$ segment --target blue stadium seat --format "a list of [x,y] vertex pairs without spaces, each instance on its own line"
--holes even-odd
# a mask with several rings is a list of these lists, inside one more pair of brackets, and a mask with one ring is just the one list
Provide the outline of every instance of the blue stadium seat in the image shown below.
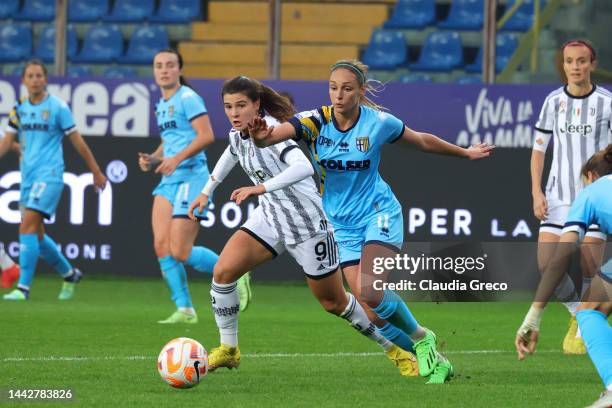
[[17,76],[21,77],[23,73],[23,70],[26,64],[22,63],[18,65],[12,68],[12,69],[9,73],[9,75]]
[[25,24],[10,23],[0,25],[0,61],[7,62],[21,61],[31,57],[32,49],[32,32],[30,26]]
[[419,59],[416,63],[410,65],[411,70],[419,71],[442,72],[448,72],[455,68],[460,68],[463,64],[463,53],[461,39],[457,32],[434,32],[429,34],[421,51]]
[[201,19],[201,0],[161,0],[159,7],[155,15],[149,21],[155,22],[172,24],[173,23],[187,23],[197,19]]
[[371,69],[379,69],[383,70],[390,69],[394,69],[398,66],[407,62],[407,45],[403,33],[396,31],[389,31],[378,29],[373,32],[363,58],[363,62]]
[[55,1],[45,0],[25,0],[21,12],[14,15],[15,20],[30,21],[50,21],[54,19],[55,15]]
[[71,59],[75,62],[104,63],[110,63],[114,61],[122,54],[123,48],[123,41],[121,32],[116,25],[108,25],[101,24],[93,26],[86,34],[80,54]]
[[77,66],[73,65],[69,65],[66,71],[66,75],[69,77],[75,78],[87,76],[91,76],[92,75],[90,67],[77,65]]
[[10,18],[16,14],[17,14],[19,7],[19,0],[3,0],[0,4],[0,20],[6,19]]
[[[44,27],[38,38],[38,43],[35,52],[35,57],[40,59],[45,62],[53,62],[55,50],[55,25],[52,23]],[[76,31],[72,24],[68,24],[66,34],[67,50],[67,58],[71,59],[77,54],[77,44],[78,44]]]
[[140,23],[152,17],[154,13],[154,0],[121,0],[114,2],[114,6],[111,13],[103,19],[106,21],[115,22],[136,22]]
[[484,16],[484,0],[452,0],[449,14],[446,20],[438,23],[438,27],[443,29],[460,30],[481,30],[483,26]]
[[109,0],[70,0],[68,3],[68,19],[72,22],[94,22],[100,20],[107,15],[109,8]]
[[152,64],[154,56],[159,50],[169,48],[169,41],[167,32],[165,28],[161,26],[140,26],[132,34],[126,53],[124,57],[119,58],[119,63],[132,64]]
[[[524,32],[529,30],[533,23],[534,0],[524,0],[517,10],[503,26],[502,25],[501,31],[517,31]],[[508,10],[512,7],[516,0],[507,1],[506,10]],[[544,8],[546,1],[544,0],[540,0],[540,8]]]
[[458,77],[455,81],[456,84],[462,84],[460,85],[471,84],[482,84],[482,79],[478,76],[474,76],[466,75],[464,76]]
[[[510,33],[502,33],[497,35],[496,40],[496,72],[499,73],[504,69],[510,59],[518,46],[518,39],[517,35]],[[482,66],[483,50],[481,46],[479,49],[474,63],[465,66],[465,71],[472,73],[478,73],[482,72]]]
[[125,78],[134,77],[138,76],[137,72],[134,68],[125,66],[113,66],[105,69],[103,75],[108,78]]
[[409,29],[423,28],[431,24],[435,21],[435,0],[398,0],[392,15],[384,24],[384,28]]
[[433,82],[433,80],[431,76],[426,74],[420,73],[414,73],[410,74],[407,74],[400,76],[399,81],[401,83],[407,83],[428,82]]

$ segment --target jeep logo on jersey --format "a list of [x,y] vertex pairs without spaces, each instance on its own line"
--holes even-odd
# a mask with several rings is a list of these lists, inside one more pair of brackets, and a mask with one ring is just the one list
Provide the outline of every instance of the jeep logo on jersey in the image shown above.
[[370,160],[350,160],[346,161],[346,163],[342,160],[328,160],[324,159],[319,161],[319,165],[324,168],[332,170],[336,170],[357,171],[365,170],[370,168]]
[[367,137],[357,137],[356,140],[356,146],[358,150],[365,153],[369,150],[369,137],[365,136]]
[[317,141],[319,145],[324,145],[328,147],[334,146],[335,144],[335,142],[331,139],[324,136],[320,135],[317,140]]
[[578,133],[584,136],[592,132],[593,129],[591,125],[587,124],[582,124],[576,125],[569,123],[565,122],[565,126],[563,127],[559,127],[559,131],[562,133]]

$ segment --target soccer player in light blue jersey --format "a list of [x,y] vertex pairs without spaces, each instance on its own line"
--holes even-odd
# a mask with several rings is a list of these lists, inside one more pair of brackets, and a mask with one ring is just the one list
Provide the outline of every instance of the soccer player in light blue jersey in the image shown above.
[[22,211],[22,220],[19,228],[20,240],[20,251],[19,260],[21,271],[17,288],[2,297],[6,300],[24,300],[28,299],[39,255],[65,279],[59,295],[59,300],[67,300],[73,296],[75,285],[82,277],[82,273],[71,265],[59,250],[56,243],[45,232],[43,220],[51,218],[54,214],[64,186],[63,178],[64,166],[62,143],[63,137],[67,136],[86,163],[93,175],[93,184],[97,190],[102,190],[107,182],[87,144],[77,130],[70,109],[66,103],[46,91],[47,79],[47,70],[41,61],[33,60],[26,63],[21,80],[28,91],[28,97],[19,101],[10,115],[7,129],[0,145],[0,158],[10,149],[17,135],[21,149],[21,187],[20,204]]
[[[162,142],[157,150],[151,154],[140,153],[139,164],[143,171],[155,170],[155,173],[162,174],[162,179],[153,192],[152,224],[155,251],[165,280],[177,309],[171,316],[158,323],[197,323],[197,315],[194,309],[188,287],[184,263],[199,271],[211,274],[219,256],[208,248],[193,245],[198,232],[199,225],[188,217],[189,204],[197,197],[209,176],[206,154],[202,150],[214,141],[214,135],[203,99],[193,89],[186,85],[181,74],[183,64],[181,55],[173,50],[162,50],[155,55],[153,65],[155,81],[160,88],[162,96],[156,107],[155,113]],[[205,212],[197,214],[201,219],[206,217]]]
[[369,315],[384,336],[405,350],[415,349],[421,376],[431,376],[429,383],[444,383],[452,374],[452,365],[437,351],[435,334],[419,325],[399,296],[393,291],[373,291],[371,286],[373,271],[368,267],[363,254],[372,250],[385,256],[394,256],[402,244],[404,231],[401,205],[378,171],[383,145],[398,142],[428,152],[458,156],[474,160],[489,156],[493,147],[483,144],[466,149],[450,144],[432,134],[417,132],[405,126],[401,120],[386,112],[366,97],[366,92],[374,90],[366,78],[367,66],[358,61],[341,60],[332,67],[329,83],[331,105],[298,114],[288,122],[274,127],[267,127],[264,121],[257,118],[250,123],[249,132],[261,147],[289,139],[302,140],[308,145],[313,159],[320,169],[324,210],[334,226],[343,272],[354,294],[375,313]]
[[[545,271],[536,294],[536,298],[526,316],[516,335],[515,344],[519,360],[523,360],[527,354],[531,354],[535,351],[539,336],[541,319],[546,306],[555,288],[570,268],[571,256],[576,247],[577,242],[584,239],[590,225],[597,224],[603,233],[612,235],[612,143],[606,149],[596,153],[585,164],[581,172],[586,188],[580,192],[571,207],[557,248],[549,267]],[[576,313],[578,323],[587,351],[597,370],[606,389],[591,408],[603,408],[612,406],[612,329],[607,319],[612,310],[612,259],[606,259],[585,293]]]

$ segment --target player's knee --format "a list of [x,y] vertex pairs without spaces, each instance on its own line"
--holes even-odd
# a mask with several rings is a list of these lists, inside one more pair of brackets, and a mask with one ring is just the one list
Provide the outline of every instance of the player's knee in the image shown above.
[[189,251],[182,248],[176,248],[172,247],[170,252],[172,257],[179,262],[183,263],[186,262],[189,257]]
[[156,255],[158,258],[162,258],[171,254],[170,252],[169,243],[165,240],[156,240],[158,239],[154,240],[154,248]]
[[346,301],[343,301],[339,299],[327,298],[329,299],[319,299],[321,306],[329,313],[336,315],[340,315],[344,310]]
[[218,261],[215,265],[213,271],[213,279],[216,283],[223,284],[229,284],[237,280],[236,272],[231,269],[228,265],[221,261]]

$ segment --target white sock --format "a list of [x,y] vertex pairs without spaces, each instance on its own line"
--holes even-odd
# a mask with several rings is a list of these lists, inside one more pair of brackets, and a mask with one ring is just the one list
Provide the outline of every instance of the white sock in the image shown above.
[[571,278],[567,274],[564,275],[562,280],[556,288],[554,292],[556,298],[565,303],[576,302],[580,300],[578,297],[575,286]]
[[238,327],[239,297],[236,282],[228,284],[221,284],[217,283],[213,280],[210,293],[211,295],[212,308],[215,316],[215,320],[219,330],[220,336],[220,342],[230,347],[236,347],[238,343]]
[[577,311],[577,309],[580,303],[580,302],[575,301],[577,302],[563,302],[563,304],[567,309],[572,316],[575,316]]
[[0,248],[0,269],[3,270],[7,269],[13,266],[14,265],[14,261],[8,256],[4,250],[5,249]]
[[179,311],[186,314],[195,315],[196,313],[194,308],[192,307],[182,307],[178,308]]
[[606,388],[608,391],[612,391],[612,384],[608,384],[606,387]]
[[414,342],[418,342],[418,341],[423,339],[426,335],[426,331],[422,326],[418,325],[417,326],[414,332],[409,335],[412,341]]
[[577,330],[575,338],[581,338],[581,334],[580,327],[578,327]]
[[393,343],[384,338],[376,329],[373,323],[369,319],[364,309],[356,299],[353,294],[346,292],[349,301],[344,311],[339,316],[350,322],[351,326],[368,338],[376,342],[382,347],[384,351],[387,351],[393,347]]

